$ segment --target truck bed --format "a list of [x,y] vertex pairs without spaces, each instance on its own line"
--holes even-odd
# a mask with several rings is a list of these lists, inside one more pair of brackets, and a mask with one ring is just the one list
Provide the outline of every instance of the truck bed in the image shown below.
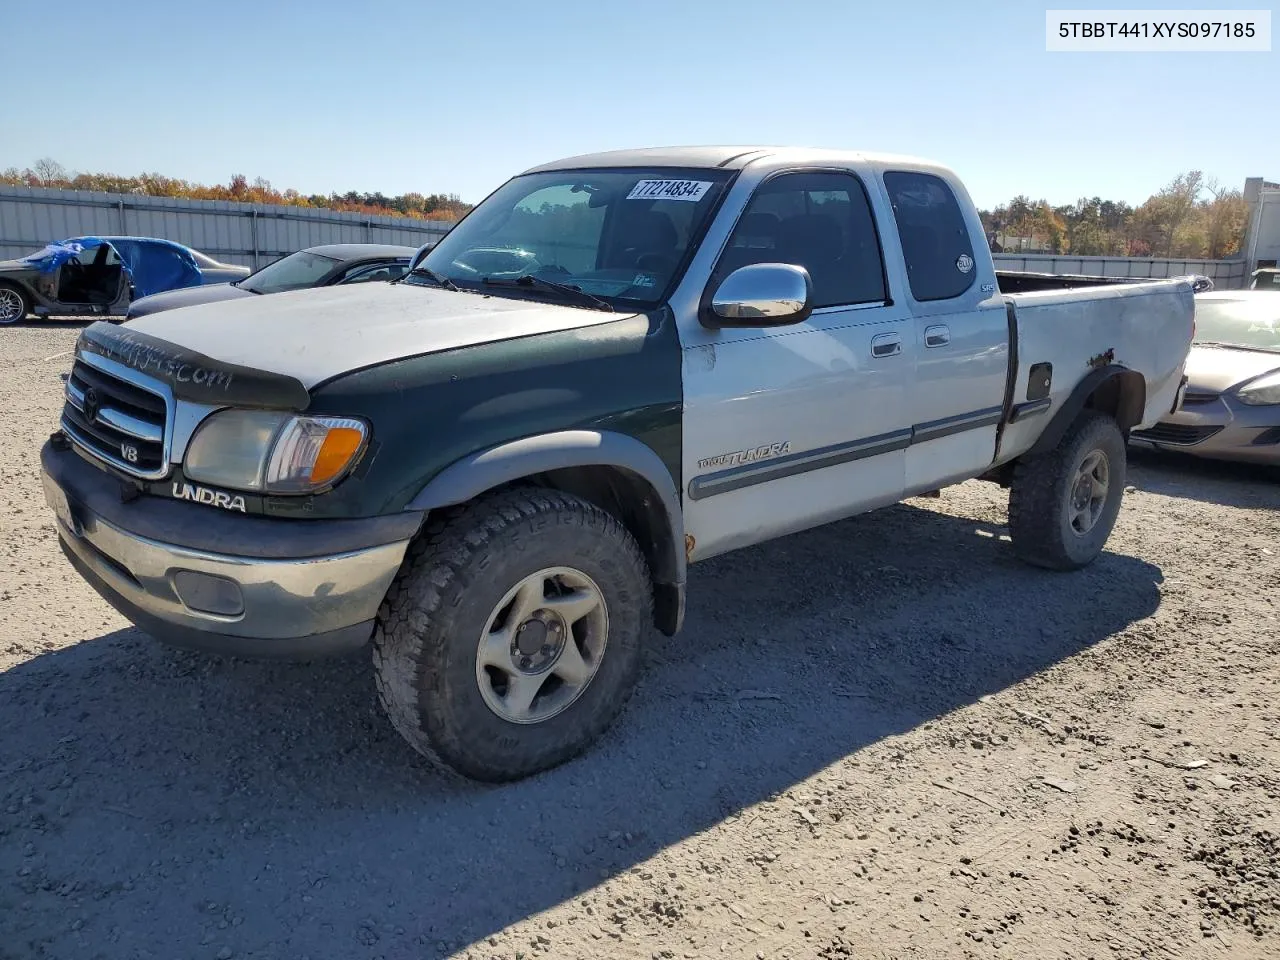
[[1035,408],[1036,415],[1017,419],[1004,429],[997,464],[1006,462],[1029,449],[1043,430],[1045,422],[1063,406],[1076,383],[1089,372],[1078,367],[1082,364],[1091,367],[1116,364],[1144,375],[1148,384],[1140,427],[1152,424],[1173,406],[1182,376],[1194,314],[1193,286],[1189,278],[1112,284],[1082,288],[1003,294],[1010,318],[1010,332],[1016,347],[1012,401],[1016,406],[1036,397],[1038,390],[1027,391],[1034,365],[1051,364],[1051,383],[1047,399]]
[[1083,287],[1092,287],[1149,282],[1144,278],[1123,278],[1043,273],[1023,271],[996,270],[996,276],[999,289],[1003,293],[1020,293],[1067,289]]
[[[1019,293],[1080,288],[1094,288],[1103,286],[1126,285],[1163,281],[1182,278],[1157,278],[1105,277],[1088,275],[1044,273],[1025,271],[995,270],[1000,293]],[[1208,277],[1197,275],[1191,278],[1195,283],[1195,292],[1212,288],[1212,282]]]

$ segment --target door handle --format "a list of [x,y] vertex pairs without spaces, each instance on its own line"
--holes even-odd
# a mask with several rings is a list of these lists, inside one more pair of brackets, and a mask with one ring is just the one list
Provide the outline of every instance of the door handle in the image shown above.
[[902,342],[901,336],[895,332],[874,336],[871,342],[871,351],[874,358],[884,358],[896,355],[901,352]]
[[926,348],[934,348],[947,345],[950,341],[950,332],[948,326],[939,324],[927,327],[924,332],[925,344]]

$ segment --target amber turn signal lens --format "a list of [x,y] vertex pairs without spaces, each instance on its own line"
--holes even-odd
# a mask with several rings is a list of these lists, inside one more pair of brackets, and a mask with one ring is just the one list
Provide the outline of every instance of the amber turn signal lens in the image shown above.
[[309,478],[312,485],[319,486],[340,475],[347,467],[360,448],[363,441],[363,435],[359,430],[348,427],[332,427],[328,432],[315,459]]

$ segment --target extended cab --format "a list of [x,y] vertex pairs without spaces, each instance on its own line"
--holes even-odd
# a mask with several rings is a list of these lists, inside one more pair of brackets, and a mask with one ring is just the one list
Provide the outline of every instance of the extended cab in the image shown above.
[[477,780],[514,779],[575,756],[611,723],[631,691],[650,627],[674,635],[683,623],[687,564],[979,477],[1009,488],[1012,550],[1030,563],[1058,571],[1083,567],[1103,550],[1124,495],[1127,434],[1177,407],[1194,323],[1191,279],[1002,294],[975,206],[946,168],[906,157],[793,149],[684,148],[616,152],[562,160],[513,177],[473,210],[398,282],[301,291],[190,307],[83,331],[68,378],[61,427],[42,451],[45,491],[69,562],[120,611],[158,639],[235,655],[312,657],[371,644],[381,700],[394,726],[427,758]]

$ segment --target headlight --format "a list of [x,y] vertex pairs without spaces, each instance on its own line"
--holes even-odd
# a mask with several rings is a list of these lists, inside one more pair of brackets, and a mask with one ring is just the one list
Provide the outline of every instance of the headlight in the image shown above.
[[1259,378],[1249,383],[1238,391],[1237,396],[1241,402],[1250,405],[1265,405],[1280,404],[1280,370]]
[[279,412],[244,410],[228,410],[212,415],[198,428],[189,445],[183,464],[184,475],[193,481],[235,489],[276,494],[312,492],[336,482],[353,467],[365,448],[369,430],[363,421],[351,418],[299,416]]

